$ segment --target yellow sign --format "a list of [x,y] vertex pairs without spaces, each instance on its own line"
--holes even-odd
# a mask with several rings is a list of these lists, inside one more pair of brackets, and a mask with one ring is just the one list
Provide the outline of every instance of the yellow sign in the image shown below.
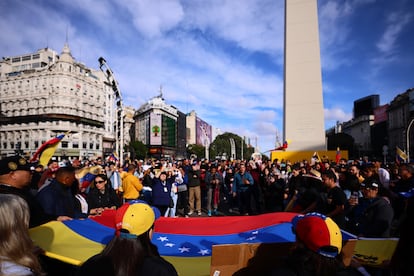
[[[270,156],[272,161],[277,158],[280,161],[284,160],[284,162],[290,161],[292,164],[297,162],[301,162],[305,160],[310,163],[315,154],[323,161],[327,160],[330,162],[335,162],[336,160],[337,150],[331,150],[327,151],[323,150],[319,151],[291,151],[288,150],[284,151],[272,151]],[[341,158],[345,158],[348,159],[348,150],[341,150],[340,153]]]
[[389,262],[391,259],[396,248],[398,242],[398,238],[392,238],[364,239],[360,238],[362,239],[358,239],[354,251],[354,256],[362,265],[375,266],[380,266]]

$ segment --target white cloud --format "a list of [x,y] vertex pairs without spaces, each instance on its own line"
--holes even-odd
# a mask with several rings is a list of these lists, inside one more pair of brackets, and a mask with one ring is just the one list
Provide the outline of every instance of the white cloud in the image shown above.
[[150,0],[129,0],[120,2],[128,9],[132,16],[132,20],[135,28],[145,36],[151,38],[158,37],[176,27],[184,17],[183,7],[181,6],[180,1],[166,0],[160,0],[156,1]]
[[283,1],[266,0],[252,1],[244,1],[222,0],[219,5],[216,0],[209,0],[207,1],[189,1],[188,6],[186,11],[188,19],[186,23],[188,28],[193,29],[197,29],[206,33],[210,32],[222,39],[235,43],[241,47],[253,51],[262,51],[273,55],[283,53],[283,36],[284,28],[283,9],[284,5]]
[[341,108],[335,107],[330,109],[326,108],[324,110],[324,116],[326,121],[337,121],[342,122],[350,120],[352,117],[353,116],[352,113],[347,113],[343,110]]
[[349,66],[352,62],[352,58],[342,55],[354,45],[349,40],[351,29],[346,20],[351,14],[351,7],[349,3],[343,3],[335,1],[324,1],[319,6],[319,27],[322,69],[331,71],[341,67],[342,66]]
[[376,45],[379,51],[384,54],[389,53],[395,50],[397,40],[399,35],[407,24],[411,21],[412,17],[412,13],[395,12],[391,12],[386,21],[388,25],[385,30],[379,41],[378,41]]

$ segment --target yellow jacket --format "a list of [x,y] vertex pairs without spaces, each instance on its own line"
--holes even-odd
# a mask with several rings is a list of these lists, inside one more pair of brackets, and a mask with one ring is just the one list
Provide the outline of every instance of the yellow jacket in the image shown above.
[[123,197],[126,199],[137,199],[139,196],[139,191],[141,191],[143,187],[142,183],[141,182],[137,177],[130,173],[127,173],[123,179],[122,180]]

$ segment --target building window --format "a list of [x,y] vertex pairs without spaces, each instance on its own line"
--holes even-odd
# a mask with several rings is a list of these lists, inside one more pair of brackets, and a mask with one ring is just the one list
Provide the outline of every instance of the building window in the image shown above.
[[100,145],[98,143],[96,146],[97,151],[98,150],[100,149]]
[[89,149],[93,149],[93,143],[90,143],[89,145]]
[[37,141],[36,141],[34,143],[36,150],[39,146],[39,142]]
[[61,144],[62,148],[68,148],[68,142],[66,141],[62,141]]
[[73,142],[73,143],[72,147],[75,148],[79,148],[79,146],[78,142]]
[[14,63],[15,62],[20,62],[21,60],[21,58],[19,57],[14,57],[16,58],[12,58],[12,62]]
[[85,142],[83,142],[83,149],[86,149],[87,147],[87,143]]
[[28,56],[24,56],[22,57],[22,61],[26,61],[31,60],[31,56],[30,55]]
[[3,142],[3,149],[6,149],[7,147],[7,142]]
[[33,54],[32,59],[39,59],[40,58],[40,54]]

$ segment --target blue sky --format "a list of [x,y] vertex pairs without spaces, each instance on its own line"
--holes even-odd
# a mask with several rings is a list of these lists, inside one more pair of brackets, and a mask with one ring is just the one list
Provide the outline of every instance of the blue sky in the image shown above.
[[[104,56],[119,82],[125,105],[137,108],[151,98],[157,95],[162,85],[165,100],[185,113],[195,110],[200,118],[224,132],[228,131],[250,138],[253,145],[256,137],[258,146],[262,152],[275,148],[276,131],[283,140],[283,64],[284,0],[94,0],[1,0],[0,5],[0,56],[10,56],[33,52],[47,46],[60,53],[67,37],[73,56],[89,67],[99,69],[98,58]],[[325,128],[333,127],[336,121],[348,121],[352,116],[353,100],[373,94],[380,94],[381,105],[388,103],[398,94],[414,86],[414,0],[319,0],[318,5],[325,118]]]

